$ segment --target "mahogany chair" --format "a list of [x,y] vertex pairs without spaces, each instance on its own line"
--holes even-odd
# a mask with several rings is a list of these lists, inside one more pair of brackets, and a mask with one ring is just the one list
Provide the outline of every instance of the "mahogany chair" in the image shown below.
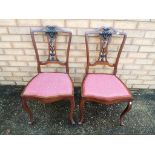
[[[40,29],[31,29],[31,36],[36,56],[37,62],[37,66],[38,74],[29,81],[27,85],[23,91],[21,95],[22,105],[23,109],[28,113],[30,119],[29,124],[32,124],[33,120],[32,112],[31,111],[27,104],[28,100],[38,100],[45,104],[50,103],[52,103],[61,100],[67,100],[70,102],[70,106],[69,119],[72,124],[76,124],[75,123],[73,119],[73,113],[75,105],[74,100],[73,82],[72,81],[69,75],[69,68],[68,63],[70,47],[71,41],[72,33],[56,26],[47,26]],[[62,34],[69,37],[69,39],[67,45],[66,55],[66,60],[65,62],[59,61],[58,57],[57,56],[56,49],[57,39],[58,35],[62,35]],[[40,56],[38,50],[37,44],[35,36],[35,35],[39,33],[44,34],[46,39],[47,39],[48,49],[48,56],[47,61],[42,61],[40,60]],[[66,73],[54,72],[41,72],[41,66],[49,64],[53,64],[53,63],[61,65],[66,67]]]
[[[85,35],[86,50],[87,58],[86,74],[83,80],[81,90],[81,96],[82,96],[80,104],[80,119],[79,124],[83,124],[84,118],[85,106],[86,102],[91,101],[108,105],[110,105],[121,102],[127,102],[128,104],[126,108],[122,113],[120,116],[120,125],[124,125],[123,122],[123,118],[126,113],[131,109],[132,105],[133,98],[132,95],[124,83],[116,76],[117,68],[120,56],[124,45],[126,40],[127,35],[124,33],[119,32],[114,29],[110,27],[103,27],[99,28],[94,30],[95,31],[86,32]],[[121,43],[117,52],[117,55],[115,59],[114,63],[109,63],[107,55],[108,55],[108,46],[113,36],[121,38]],[[90,36],[94,36],[99,38],[99,43],[100,47],[99,56],[97,60],[93,63],[90,63],[90,57],[89,42]],[[111,74],[99,73],[89,73],[89,67],[93,66],[97,66],[95,65],[101,65],[111,67],[113,68],[113,73]]]

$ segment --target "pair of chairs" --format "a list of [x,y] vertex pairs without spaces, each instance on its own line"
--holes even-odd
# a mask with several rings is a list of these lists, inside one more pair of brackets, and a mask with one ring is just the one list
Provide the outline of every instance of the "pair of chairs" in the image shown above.
[[[55,102],[61,100],[66,100],[70,102],[70,106],[69,119],[72,124],[76,124],[73,118],[74,109],[75,107],[73,82],[69,74],[69,68],[68,63],[70,47],[71,42],[72,34],[71,32],[56,26],[47,26],[40,29],[31,29],[31,36],[36,56],[37,62],[37,66],[38,74],[30,80],[21,95],[22,105],[23,109],[28,113],[29,117],[29,124],[32,124],[33,120],[33,116],[31,111],[27,103],[30,100],[38,100],[46,104]],[[117,68],[120,56],[126,39],[126,33],[121,33],[117,31],[112,28],[101,27],[89,32],[85,32],[85,39],[87,58],[86,74],[82,83],[81,92],[80,113],[80,119],[78,124],[82,124],[84,120],[85,104],[89,101],[94,101],[98,103],[101,103],[109,105],[116,103],[123,102],[127,102],[128,104],[127,106],[120,116],[120,125],[124,125],[123,122],[124,115],[131,109],[133,98],[130,92],[123,82],[116,76]],[[113,35],[119,35],[123,37],[121,44],[119,48],[115,63],[112,64],[108,62],[107,56],[108,52],[108,46]],[[35,36],[36,33],[44,33],[47,38],[48,48],[48,56],[47,61],[41,61],[39,55],[36,41]],[[93,63],[90,63],[89,48],[88,44],[89,36],[93,35],[99,37],[100,41],[100,50],[98,60]],[[57,36],[61,34],[69,36],[67,46],[66,57],[66,61],[64,62],[59,61],[56,51]],[[55,63],[66,67],[66,73],[54,72],[41,72],[41,65],[53,64],[51,63]],[[113,67],[113,74],[89,73],[89,67],[97,65],[102,65],[106,66]]]

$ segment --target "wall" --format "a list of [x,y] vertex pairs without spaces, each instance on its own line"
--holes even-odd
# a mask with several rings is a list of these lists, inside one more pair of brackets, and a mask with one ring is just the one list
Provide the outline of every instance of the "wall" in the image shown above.
[[[75,83],[75,86],[80,86],[85,70],[86,61],[86,57],[84,35],[85,31],[94,28],[102,26],[111,26],[118,29],[126,32],[128,36],[123,52],[121,56],[119,67],[117,75],[127,84],[129,88],[144,88],[155,89],[155,20],[90,20],[47,20],[49,19],[43,20],[38,19],[36,20],[22,20],[0,20],[0,84],[6,85],[24,85],[37,73],[36,66],[36,61],[32,44],[30,36],[30,27],[37,27],[49,25],[57,25],[61,27],[65,27],[72,31],[73,35],[69,61],[70,70],[70,74]],[[103,71],[103,68],[98,68],[92,69],[92,72],[99,72]],[[67,41],[60,39],[60,45]],[[117,42],[113,42],[113,47],[117,46]]]

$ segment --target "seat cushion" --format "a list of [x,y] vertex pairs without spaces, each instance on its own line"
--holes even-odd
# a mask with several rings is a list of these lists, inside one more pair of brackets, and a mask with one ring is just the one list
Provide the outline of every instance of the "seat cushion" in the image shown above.
[[83,92],[82,96],[85,97],[93,97],[108,100],[112,100],[116,98],[132,98],[132,96],[128,89],[127,88],[115,75],[103,74],[88,74],[85,78],[83,85]]
[[39,73],[38,75],[31,80],[25,89],[23,93],[24,96],[30,96],[43,97],[47,97],[62,96],[66,95],[68,96],[72,95],[73,89],[72,82],[68,74],[62,73]]

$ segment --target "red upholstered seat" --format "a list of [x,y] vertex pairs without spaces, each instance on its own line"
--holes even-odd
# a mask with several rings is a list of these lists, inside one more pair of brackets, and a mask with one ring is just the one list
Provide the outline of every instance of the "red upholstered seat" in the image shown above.
[[87,76],[85,78],[83,85],[83,91],[82,96],[85,97],[93,97],[101,99],[110,100],[117,98],[122,98],[131,99],[132,97],[130,93],[126,87],[115,75],[105,74],[87,74]]
[[73,89],[72,83],[70,78],[68,74],[62,73],[40,73],[35,77],[33,78],[27,86],[25,90],[24,91],[23,95],[26,96],[46,97],[65,96],[63,95],[67,96],[68,94],[68,96],[72,95]]

